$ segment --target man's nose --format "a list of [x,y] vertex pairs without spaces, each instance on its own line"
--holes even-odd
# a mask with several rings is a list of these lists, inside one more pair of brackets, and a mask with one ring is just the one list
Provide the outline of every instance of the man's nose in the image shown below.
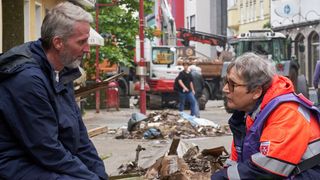
[[84,54],[85,53],[89,53],[90,51],[90,46],[87,42],[83,49]]

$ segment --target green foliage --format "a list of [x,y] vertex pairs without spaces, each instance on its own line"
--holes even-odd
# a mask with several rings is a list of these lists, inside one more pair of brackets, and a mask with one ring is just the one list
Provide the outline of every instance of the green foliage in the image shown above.
[[[108,59],[112,63],[116,63],[130,67],[133,66],[133,62],[136,37],[139,31],[139,0],[118,0],[118,2],[116,5],[108,7],[99,6],[99,33],[106,35],[105,41],[105,45],[100,48],[99,58],[100,62],[104,59]],[[91,58],[87,63],[86,69],[90,78],[92,74],[95,74],[95,58],[96,60],[95,51],[96,47],[91,47]],[[144,1],[144,15],[152,13],[153,1]],[[146,33],[149,33],[145,36],[152,38],[153,28],[145,28]],[[97,0],[97,3],[101,4],[106,3],[110,4],[113,1],[109,0]],[[96,9],[90,11],[94,18],[96,15]],[[95,24],[93,26],[95,29]]]
[[263,26],[264,29],[270,29],[271,28],[271,24],[269,20],[268,22],[266,22]]

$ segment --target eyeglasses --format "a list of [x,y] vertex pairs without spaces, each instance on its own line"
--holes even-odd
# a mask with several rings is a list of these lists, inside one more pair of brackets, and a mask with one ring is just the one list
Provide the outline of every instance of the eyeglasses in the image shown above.
[[242,84],[236,83],[228,78],[227,79],[227,75],[224,79],[224,87],[227,83],[228,87],[228,88],[230,92],[234,92],[234,88],[240,86],[247,86],[247,84]]

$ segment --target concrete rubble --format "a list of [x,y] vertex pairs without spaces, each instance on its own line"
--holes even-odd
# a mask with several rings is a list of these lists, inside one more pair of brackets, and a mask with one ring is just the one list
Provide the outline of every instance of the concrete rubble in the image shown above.
[[132,116],[128,122],[128,126],[120,128],[116,130],[109,130],[109,133],[115,133],[117,139],[172,139],[178,137],[182,139],[200,137],[208,137],[222,135],[226,134],[230,134],[229,125],[221,126],[209,120],[201,118],[197,118],[189,115],[185,113],[180,113],[176,111],[172,110],[164,110],[162,111],[155,111],[151,113],[147,116],[139,113],[133,113]]

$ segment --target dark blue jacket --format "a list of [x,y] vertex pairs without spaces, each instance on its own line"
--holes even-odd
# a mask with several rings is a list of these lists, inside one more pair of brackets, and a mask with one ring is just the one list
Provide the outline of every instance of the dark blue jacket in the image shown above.
[[12,180],[17,179],[43,179],[47,180],[56,179],[108,179],[103,162],[99,157],[95,148],[88,136],[86,128],[83,123],[80,111],[75,101],[73,86],[73,80],[79,77],[80,73],[78,69],[63,69],[60,73],[59,83],[55,79],[55,74],[54,70],[48,61],[41,45],[41,40],[27,43],[12,49],[0,56],[0,178],[8,179]]

